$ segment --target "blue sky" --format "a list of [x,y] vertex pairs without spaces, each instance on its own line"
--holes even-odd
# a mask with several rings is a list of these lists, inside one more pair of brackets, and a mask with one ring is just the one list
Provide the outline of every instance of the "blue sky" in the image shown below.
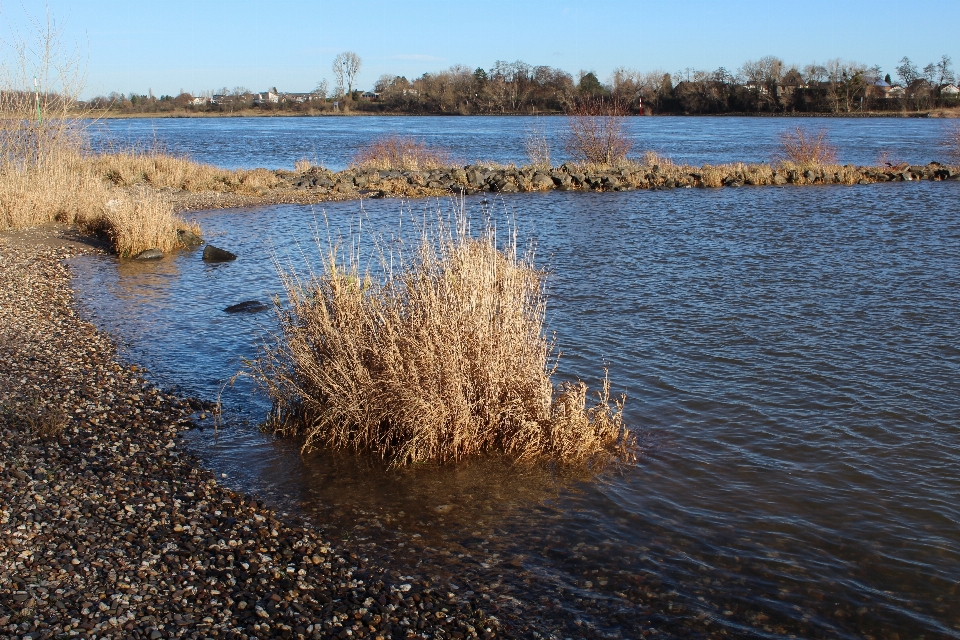
[[[353,50],[364,60],[357,86],[369,89],[382,72],[413,77],[457,64],[490,68],[497,59],[549,65],[576,74],[581,69],[595,71],[603,81],[616,66],[673,72],[687,68],[735,70],[746,60],[772,54],[798,65],[838,58],[879,65],[893,76],[894,67],[905,54],[921,67],[947,53],[960,68],[960,42],[955,35],[960,19],[960,1],[911,6],[901,0],[780,2],[776,1],[595,0],[574,2],[530,0],[415,1],[389,0],[269,0],[50,0],[47,5],[62,31],[62,40],[79,48],[86,62],[86,96],[113,91],[162,94],[195,93],[240,85],[258,91],[274,85],[283,91],[310,91],[322,77],[332,81],[331,64],[337,52]],[[25,15],[43,16],[45,3],[37,0],[0,0],[0,32],[8,43],[12,32],[24,34]]]

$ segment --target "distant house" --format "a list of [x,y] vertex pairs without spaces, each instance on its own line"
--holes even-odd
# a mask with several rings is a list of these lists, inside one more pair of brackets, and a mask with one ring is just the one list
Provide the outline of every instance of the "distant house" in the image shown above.
[[949,84],[941,87],[940,91],[941,97],[951,99],[955,99],[960,98],[960,89],[956,86],[952,84]]
[[291,102],[299,104],[311,101],[318,98],[318,96],[312,93],[283,93],[281,96],[281,102]]
[[367,91],[361,94],[361,99],[374,100],[378,100],[381,94],[379,92]]
[[893,88],[890,84],[881,79],[875,78],[866,78],[868,93],[871,97],[886,98],[891,97],[890,94]]
[[784,76],[777,86],[777,96],[790,97],[799,89],[804,89],[808,86],[799,72],[795,69],[790,69]]
[[929,95],[933,89],[927,80],[921,78],[913,81],[906,87],[905,91],[907,95],[912,97],[916,96]]
[[194,106],[202,106],[207,104],[210,102],[210,98],[204,97],[195,97],[191,100],[190,104]]
[[278,104],[280,101],[280,96],[275,87],[273,89],[263,92],[254,94],[254,104],[264,104],[269,103]]
[[892,86],[887,92],[887,97],[892,98],[904,98],[906,95],[906,90],[901,86]]

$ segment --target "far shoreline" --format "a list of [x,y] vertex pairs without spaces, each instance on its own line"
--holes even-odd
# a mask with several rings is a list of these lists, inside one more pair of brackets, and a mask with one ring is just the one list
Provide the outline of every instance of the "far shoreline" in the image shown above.
[[[466,118],[487,117],[528,118],[551,117],[567,117],[567,113],[553,112],[481,114],[441,113],[416,113],[388,112],[374,113],[361,111],[341,112],[266,112],[255,110],[245,110],[240,112],[196,112],[117,113],[109,112],[90,112],[81,117],[94,120],[155,119],[208,119],[231,118],[327,118],[350,117],[402,117],[419,118],[448,117]],[[835,113],[756,113],[736,112],[717,114],[628,114],[625,118],[651,117],[656,118],[703,118],[712,117],[725,118],[729,117],[752,118],[794,118],[801,119],[820,118],[843,119],[869,119],[873,118],[888,119],[949,119],[960,118],[960,109],[942,109],[920,112],[876,112],[839,114]]]

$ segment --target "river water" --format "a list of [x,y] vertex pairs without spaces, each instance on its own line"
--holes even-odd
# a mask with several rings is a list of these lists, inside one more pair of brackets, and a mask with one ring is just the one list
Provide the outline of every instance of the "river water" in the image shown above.
[[[345,169],[353,155],[376,137],[394,134],[408,135],[448,150],[453,158],[463,163],[479,161],[526,164],[524,141],[533,128],[539,128],[547,140],[554,166],[569,159],[563,142],[569,127],[567,117],[426,116],[422,117],[368,116],[361,117],[159,118],[103,120],[90,127],[95,148],[159,148],[186,155],[198,161],[228,168],[292,168],[296,160],[305,159],[333,170]],[[947,120],[908,118],[841,119],[835,118],[689,117],[632,117],[624,120],[624,129],[633,144],[632,156],[651,150],[671,158],[675,162],[696,165],[736,162],[768,162],[777,151],[780,135],[799,126],[814,132],[824,128],[828,141],[837,147],[840,163],[875,164],[882,153],[891,162],[924,163],[945,158],[940,142],[952,123]]]
[[243,379],[227,385],[260,336],[276,327],[271,313],[227,315],[223,308],[249,299],[267,300],[280,289],[274,261],[303,270],[331,238],[389,239],[412,231],[417,220],[456,210],[455,201],[355,201],[312,207],[285,205],[197,214],[209,241],[240,254],[236,262],[209,265],[193,250],[144,265],[91,256],[72,261],[80,303],[99,325],[119,337],[125,357],[147,366],[156,382],[211,401],[221,397],[227,412],[221,428],[190,431],[189,446],[237,489],[265,496],[285,511],[298,513],[372,562],[384,562],[399,575],[449,580],[462,589],[484,592],[507,621],[517,609],[565,637],[638,637],[651,628],[669,636],[960,638],[960,182],[588,193],[559,192],[464,199],[462,206],[478,225],[489,218],[537,246],[537,262],[548,269],[548,323],[563,354],[557,376],[596,385],[607,366],[614,391],[627,393],[625,417],[644,445],[638,464],[588,481],[494,463],[386,472],[365,461],[322,454],[301,456],[295,443],[272,440],[256,430],[268,407]]

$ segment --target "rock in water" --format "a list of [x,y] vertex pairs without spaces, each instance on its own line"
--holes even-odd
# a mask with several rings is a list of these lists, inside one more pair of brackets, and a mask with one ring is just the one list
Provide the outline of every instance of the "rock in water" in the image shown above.
[[177,236],[179,243],[187,247],[194,246],[198,246],[204,244],[204,241],[201,237],[189,230],[183,229],[177,230]]
[[269,306],[256,300],[249,300],[228,307],[223,310],[227,313],[253,313],[267,310]]
[[238,257],[233,253],[208,244],[203,251],[202,260],[209,262],[222,262],[235,260]]
[[165,256],[161,250],[155,248],[151,248],[143,251],[133,256],[132,260],[154,260],[163,258]]

